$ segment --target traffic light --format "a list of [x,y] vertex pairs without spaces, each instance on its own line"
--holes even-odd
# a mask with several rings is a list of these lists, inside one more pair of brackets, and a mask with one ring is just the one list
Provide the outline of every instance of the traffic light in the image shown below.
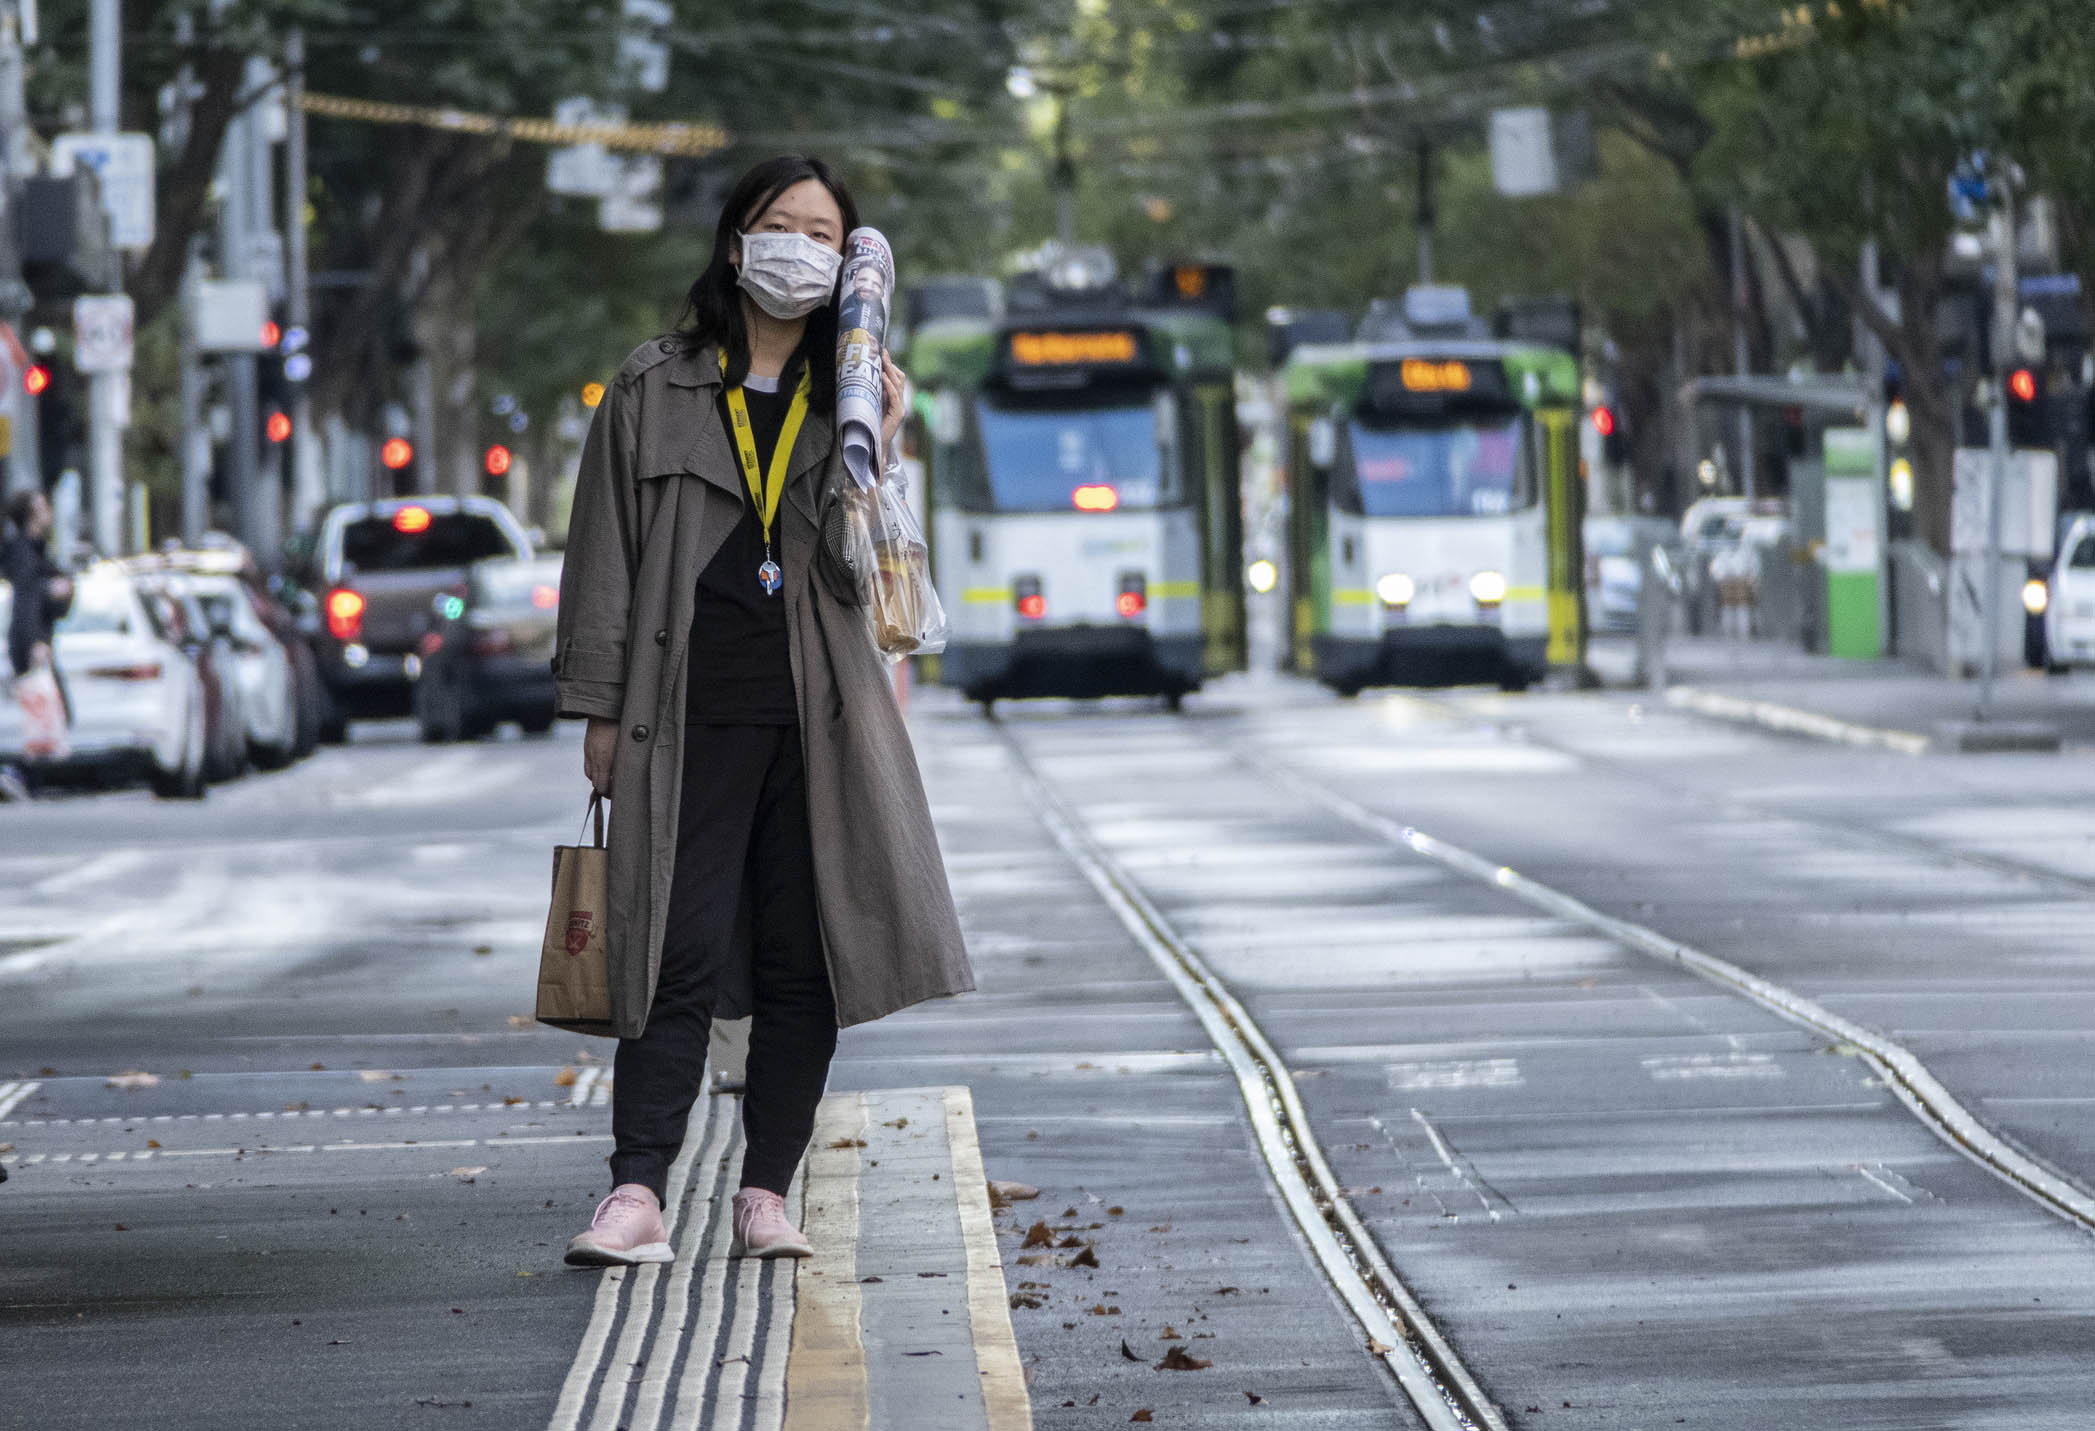
[[51,385],[51,370],[42,364],[33,364],[24,372],[23,385],[25,393],[32,397],[40,397]]
[[407,439],[400,437],[391,437],[380,448],[380,461],[388,470],[397,472],[407,467],[413,461],[414,451],[412,445]]
[[1612,406],[1601,404],[1592,409],[1590,419],[1596,431],[1602,439],[1602,454],[1604,461],[1612,465],[1619,465],[1628,459],[1628,444],[1619,415]]
[[2025,367],[2012,370],[2006,381],[2007,426],[2010,445],[2019,448],[2040,448],[2050,446],[2052,441],[2051,426],[2045,400],[2045,383],[2042,375],[2033,369]]
[[282,444],[290,438],[293,426],[291,418],[282,410],[271,410],[265,419],[264,434],[270,444]]
[[513,460],[513,454],[507,446],[497,443],[488,447],[484,459],[484,468],[489,475],[498,477],[506,475],[510,470]]

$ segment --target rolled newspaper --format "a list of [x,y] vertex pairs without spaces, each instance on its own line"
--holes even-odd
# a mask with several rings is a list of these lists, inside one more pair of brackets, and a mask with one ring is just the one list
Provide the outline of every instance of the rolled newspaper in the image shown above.
[[871,226],[854,229],[846,239],[838,325],[838,391],[836,409],[839,437],[846,466],[861,490],[871,490],[880,476],[883,405],[882,358],[886,343],[895,271],[891,249],[883,235]]

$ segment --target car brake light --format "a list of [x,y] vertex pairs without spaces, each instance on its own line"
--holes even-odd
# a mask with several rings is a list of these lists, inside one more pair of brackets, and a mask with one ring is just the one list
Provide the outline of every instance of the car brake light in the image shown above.
[[418,506],[408,506],[400,509],[395,513],[392,523],[396,530],[404,534],[416,534],[426,531],[430,527],[432,519],[428,509]]
[[425,658],[433,656],[443,648],[444,638],[440,632],[431,631],[424,634],[418,644],[419,653]]
[[1021,576],[1014,579],[1013,586],[1016,610],[1021,617],[1028,620],[1041,620],[1046,614],[1046,603],[1038,576]]
[[532,602],[535,607],[545,610],[555,609],[558,604],[558,589],[552,585],[541,584],[534,587],[532,593]]
[[1115,602],[1115,610],[1122,618],[1132,618],[1141,614],[1146,608],[1146,576],[1140,572],[1122,573],[1119,582],[1119,589]]
[[1115,487],[1105,484],[1091,484],[1077,487],[1072,494],[1073,505],[1079,510],[1097,512],[1113,511],[1119,504],[1119,495]]
[[329,633],[337,640],[347,642],[356,640],[361,632],[361,623],[366,603],[361,593],[345,588],[339,588],[329,593],[326,603],[326,616]]
[[90,678],[127,681],[146,681],[159,680],[163,668],[156,662],[92,668],[86,673]]

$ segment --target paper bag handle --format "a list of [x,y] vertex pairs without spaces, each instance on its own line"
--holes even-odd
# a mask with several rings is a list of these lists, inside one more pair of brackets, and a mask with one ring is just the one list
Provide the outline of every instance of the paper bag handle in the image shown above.
[[593,792],[585,813],[584,827],[587,831],[593,816],[594,826],[594,848],[604,848],[605,842],[603,806],[603,796],[598,792]]

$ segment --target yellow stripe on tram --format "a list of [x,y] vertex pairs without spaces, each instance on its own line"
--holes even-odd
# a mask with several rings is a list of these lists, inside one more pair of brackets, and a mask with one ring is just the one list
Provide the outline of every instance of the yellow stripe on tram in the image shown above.
[[1176,581],[1157,583],[1149,588],[1149,594],[1156,599],[1198,598],[1201,594],[1201,587],[1199,581]]
[[961,598],[963,604],[1009,604],[1014,597],[1011,588],[987,588],[979,587],[962,589]]
[[1379,601],[1377,594],[1370,589],[1334,589],[1331,599],[1335,605],[1347,606],[1373,605]]

